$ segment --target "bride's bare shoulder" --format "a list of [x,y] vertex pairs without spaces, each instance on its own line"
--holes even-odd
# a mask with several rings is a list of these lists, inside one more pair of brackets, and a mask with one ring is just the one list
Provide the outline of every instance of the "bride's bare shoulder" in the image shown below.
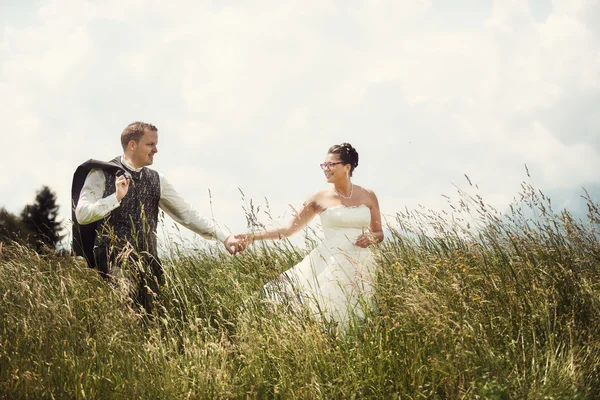
[[325,205],[328,204],[328,199],[330,199],[332,195],[331,189],[326,188],[324,189],[320,189],[313,193],[306,199],[304,203],[304,207],[308,207],[312,208],[315,212],[319,213],[325,209]]
[[368,196],[373,196],[375,195],[373,191],[373,190],[358,185],[354,185],[354,191],[363,195]]
[[370,203],[377,202],[377,196],[376,196],[374,191],[370,189],[358,185],[354,185],[356,191],[362,194],[360,195],[365,197],[364,198],[365,202]]

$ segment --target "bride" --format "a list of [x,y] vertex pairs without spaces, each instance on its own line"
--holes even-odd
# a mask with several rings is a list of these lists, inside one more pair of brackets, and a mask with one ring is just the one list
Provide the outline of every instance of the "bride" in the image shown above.
[[375,192],[352,183],[351,178],[354,170],[358,165],[358,153],[350,144],[344,143],[330,148],[321,166],[328,182],[334,186],[316,192],[309,197],[291,221],[285,226],[237,235],[237,239],[243,239],[249,244],[258,240],[278,239],[290,236],[305,227],[319,213],[324,233],[324,240],[301,262],[281,275],[278,279],[265,285],[265,290],[269,296],[277,301],[296,299],[309,306],[312,311],[328,320],[346,322],[352,314],[361,318],[364,314],[363,306],[366,304],[372,288],[371,284],[375,263],[369,247],[373,243],[383,241],[383,235],[380,211]]

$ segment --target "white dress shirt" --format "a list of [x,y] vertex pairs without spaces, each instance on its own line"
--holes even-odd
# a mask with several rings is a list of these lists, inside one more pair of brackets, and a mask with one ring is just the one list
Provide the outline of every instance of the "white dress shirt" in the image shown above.
[[[219,228],[215,222],[202,216],[187,203],[183,199],[163,175],[159,174],[160,182],[160,194],[159,207],[174,220],[194,232],[206,238],[215,238],[224,242],[231,234]],[[92,169],[88,174],[84,183],[75,212],[76,219],[82,226],[102,219],[112,211],[120,206],[120,202],[116,197],[116,192],[104,198],[105,180],[104,172],[100,169]],[[121,157],[121,163],[129,169],[138,172],[143,168],[136,168],[127,160]]]

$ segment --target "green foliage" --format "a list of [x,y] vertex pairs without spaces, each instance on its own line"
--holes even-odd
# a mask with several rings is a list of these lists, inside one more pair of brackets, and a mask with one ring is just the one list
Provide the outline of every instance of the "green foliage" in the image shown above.
[[283,241],[267,245],[259,244],[234,258],[212,248],[191,256],[180,253],[178,244],[172,244],[164,261],[166,284],[156,296],[157,309],[154,317],[143,317],[120,288],[99,280],[97,273],[74,259],[38,255],[18,245],[6,246],[0,268],[0,392],[4,398],[372,398],[493,399],[523,398],[570,399],[600,398],[600,211],[590,199],[588,219],[579,221],[566,211],[554,212],[546,196],[527,185],[508,213],[499,213],[476,196],[461,192],[452,214],[421,211],[398,213],[389,238],[376,249],[378,267],[375,296],[376,304],[364,320],[354,320],[346,327],[326,325],[300,312],[289,312],[266,301],[261,295],[262,285],[302,259],[305,253]]
[[31,233],[19,217],[9,212],[4,208],[0,208],[0,242],[16,241],[21,243],[25,243],[30,239]]
[[47,186],[43,186],[41,190],[37,192],[34,204],[25,206],[21,214],[21,219],[29,231],[33,233],[34,238],[33,242],[37,250],[40,251],[45,248],[55,249],[57,245],[65,235],[60,235],[61,227],[61,222],[57,221],[59,207],[56,203],[56,195]]

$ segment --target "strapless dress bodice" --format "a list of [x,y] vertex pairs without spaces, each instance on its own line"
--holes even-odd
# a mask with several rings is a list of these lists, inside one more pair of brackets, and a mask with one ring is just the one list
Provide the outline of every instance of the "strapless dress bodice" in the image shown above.
[[370,210],[366,205],[354,206],[347,206],[339,205],[328,208],[320,214],[321,224],[323,231],[325,240],[337,242],[339,244],[346,242],[354,243],[359,236],[367,231],[370,226],[371,216]]

